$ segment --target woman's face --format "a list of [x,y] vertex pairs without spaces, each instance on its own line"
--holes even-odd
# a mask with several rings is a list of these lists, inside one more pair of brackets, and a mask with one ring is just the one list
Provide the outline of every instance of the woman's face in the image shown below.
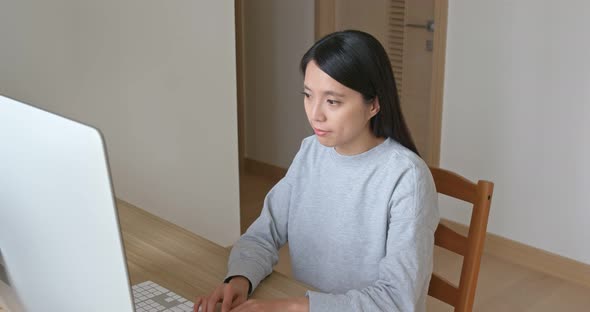
[[371,131],[369,121],[379,110],[379,104],[377,99],[367,104],[360,93],[341,84],[322,71],[315,62],[311,60],[306,67],[304,82],[304,104],[307,117],[320,143],[326,146],[335,148],[338,153],[345,155],[353,155],[361,153],[378,144],[377,139]]

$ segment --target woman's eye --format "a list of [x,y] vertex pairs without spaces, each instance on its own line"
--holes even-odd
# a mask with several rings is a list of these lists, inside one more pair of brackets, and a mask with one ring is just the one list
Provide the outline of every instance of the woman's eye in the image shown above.
[[311,95],[305,92],[300,92],[307,98],[311,97],[309,96]]
[[327,102],[331,105],[339,104],[341,102],[334,100],[328,99]]

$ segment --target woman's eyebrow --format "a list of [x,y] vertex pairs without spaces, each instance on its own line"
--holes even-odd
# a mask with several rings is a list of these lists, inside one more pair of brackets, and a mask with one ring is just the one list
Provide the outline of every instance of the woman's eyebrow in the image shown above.
[[323,92],[325,95],[329,95],[339,97],[345,97],[345,95],[340,93],[338,93],[334,91],[329,90]]
[[[322,92],[323,94],[328,95],[339,97],[345,97],[345,95],[341,93],[336,92],[331,90],[327,90],[327,91]],[[306,90],[313,91],[308,86],[304,85],[304,89]]]

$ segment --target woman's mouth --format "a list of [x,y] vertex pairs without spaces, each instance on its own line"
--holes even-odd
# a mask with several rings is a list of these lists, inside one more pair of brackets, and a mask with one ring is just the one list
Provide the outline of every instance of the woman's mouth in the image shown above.
[[314,128],[314,131],[317,136],[325,136],[330,132],[328,131],[323,130],[315,128]]

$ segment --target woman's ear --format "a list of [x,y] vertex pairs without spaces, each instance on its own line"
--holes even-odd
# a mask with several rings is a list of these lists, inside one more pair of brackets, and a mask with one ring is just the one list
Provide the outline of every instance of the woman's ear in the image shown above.
[[370,116],[371,118],[375,116],[380,110],[380,105],[378,97],[375,97],[370,104]]

